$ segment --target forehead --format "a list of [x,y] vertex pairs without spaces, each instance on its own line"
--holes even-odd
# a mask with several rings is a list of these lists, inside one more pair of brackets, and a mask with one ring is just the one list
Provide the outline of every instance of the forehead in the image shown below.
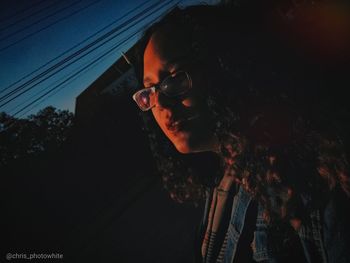
[[179,60],[189,55],[191,46],[191,40],[188,35],[188,32],[178,27],[169,25],[162,28],[156,31],[151,37],[146,47],[144,55],[144,66],[147,67],[150,62],[154,63],[154,60],[161,60],[162,64],[175,63]]

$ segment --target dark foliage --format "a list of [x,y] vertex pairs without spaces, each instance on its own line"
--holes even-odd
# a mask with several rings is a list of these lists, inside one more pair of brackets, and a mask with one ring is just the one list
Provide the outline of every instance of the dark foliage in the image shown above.
[[17,119],[3,112],[0,115],[0,167],[7,165],[21,159],[37,156],[44,153],[51,153],[57,151],[67,139],[73,125],[73,113],[66,110],[58,110],[51,106],[41,109],[37,114],[31,115],[25,119]]

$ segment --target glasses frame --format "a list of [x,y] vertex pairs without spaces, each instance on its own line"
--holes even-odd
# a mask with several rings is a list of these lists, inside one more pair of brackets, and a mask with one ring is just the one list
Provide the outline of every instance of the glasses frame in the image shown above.
[[[144,88],[134,93],[132,97],[133,99],[141,110],[143,111],[147,111],[151,109],[156,105],[154,104],[146,108],[141,107],[138,102],[137,99],[138,95],[145,91],[146,90],[150,90],[151,88],[151,93],[161,92],[163,94],[169,97],[175,97],[180,96],[188,92],[192,87],[192,80],[189,73],[186,71],[182,71],[182,70],[171,74],[166,77],[160,82],[159,83],[147,88]],[[161,90],[162,85],[167,79],[172,78],[173,78],[180,73],[185,73],[189,84],[187,89],[181,92],[174,94],[171,95]]]

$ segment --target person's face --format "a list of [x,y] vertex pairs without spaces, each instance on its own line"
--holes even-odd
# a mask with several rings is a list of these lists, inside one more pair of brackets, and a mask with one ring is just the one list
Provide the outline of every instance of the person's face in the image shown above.
[[216,151],[217,146],[216,139],[213,132],[213,125],[208,107],[206,103],[205,94],[206,82],[203,72],[200,72],[199,66],[192,63],[188,56],[190,51],[188,44],[180,38],[170,37],[164,37],[162,33],[156,33],[151,38],[146,47],[144,54],[144,87],[148,88],[160,83],[166,77],[181,71],[186,71],[190,76],[192,83],[191,88],[185,93],[179,96],[169,97],[163,93],[157,92],[155,101],[155,105],[152,109],[153,116],[160,127],[165,134],[177,149],[180,153],[187,153],[203,151]]

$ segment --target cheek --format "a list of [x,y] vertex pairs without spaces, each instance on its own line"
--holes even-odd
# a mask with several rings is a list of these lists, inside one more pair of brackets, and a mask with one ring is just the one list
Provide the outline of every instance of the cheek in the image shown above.
[[192,88],[185,97],[182,98],[181,103],[184,108],[191,108],[195,110],[202,109],[200,108],[205,108],[206,104],[206,99],[202,89],[203,85],[201,86],[197,86]]
[[188,108],[191,107],[197,106],[196,105],[196,100],[192,98],[184,98],[186,99],[182,100],[182,105]]
[[175,135],[168,131],[166,124],[167,120],[166,115],[163,111],[159,111],[157,108],[153,108],[152,111],[152,113],[157,123],[165,135],[172,143],[176,144],[176,135]]
[[155,106],[153,109],[152,107],[152,113],[155,119],[159,126],[165,125],[164,124],[164,117],[163,120],[159,111]]
[[152,112],[153,116],[155,119],[160,128],[161,128],[166,135],[167,135],[166,122],[167,121],[166,114],[162,111],[161,111],[157,109],[159,108],[156,107],[152,108]]
[[198,111],[198,109],[203,107],[204,101],[204,100],[201,96],[200,91],[198,88],[197,90],[193,90],[183,98],[181,98],[181,105],[182,107],[191,111]]

